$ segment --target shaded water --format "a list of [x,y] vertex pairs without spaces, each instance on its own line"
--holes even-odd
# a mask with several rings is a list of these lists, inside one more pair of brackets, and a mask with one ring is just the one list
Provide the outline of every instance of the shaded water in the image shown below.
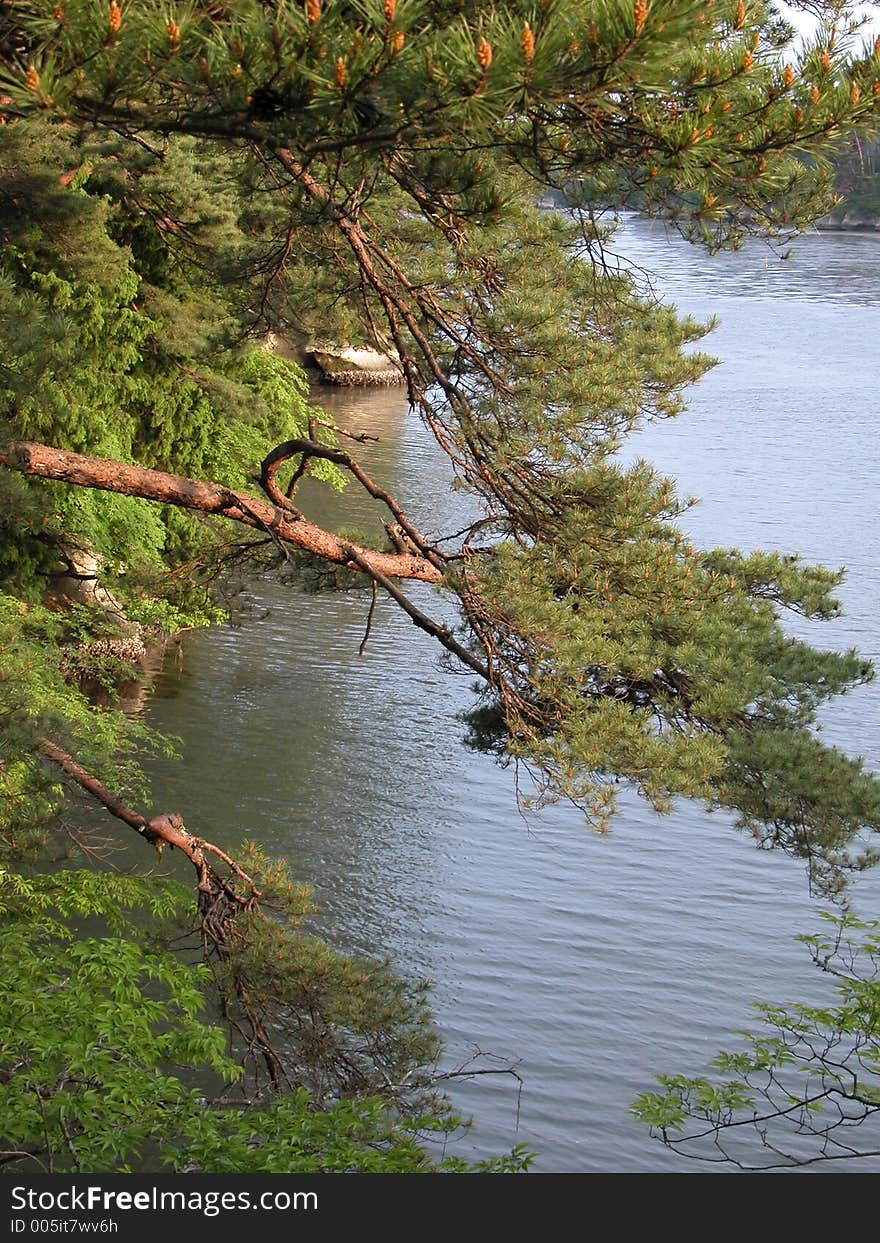
[[[553,808],[526,824],[516,810],[513,773],[463,748],[457,714],[471,703],[470,680],[441,671],[431,642],[391,605],[381,603],[366,654],[358,657],[368,600],[363,594],[314,598],[266,579],[248,587],[246,623],[191,638],[182,674],[166,674],[146,710],[152,724],[183,736],[184,764],[156,767],[157,805],[183,807],[189,827],[226,843],[251,835],[289,860],[295,875],[311,882],[321,907],[320,928],[342,949],[392,956],[402,971],[434,980],[433,1005],[451,1066],[478,1050],[517,1064],[524,1090],[506,1077],[459,1083],[453,1098],[477,1123],[458,1151],[482,1156],[521,1141],[539,1154],[538,1169],[565,1171],[678,1170],[683,1166],[628,1115],[628,1105],[658,1072],[699,1072],[735,1029],[750,1024],[750,1001],[827,998],[830,989],[792,937],[818,924],[801,864],[757,850],[721,816],[684,803],[662,819],[629,798],[607,837],[595,836],[571,809]],[[875,430],[879,409],[872,373],[880,325],[880,245],[875,237],[808,236],[785,265],[761,248],[712,259],[643,221],[628,221],[617,249],[656,274],[656,290],[688,311],[722,321],[707,347],[724,361],[692,393],[688,415],[640,434],[634,447],[704,500],[685,521],[699,543],[779,548],[848,569],[843,620],[807,628],[814,642],[880,655]],[[431,533],[455,529],[462,499],[449,491],[446,464],[397,391],[330,391],[319,395],[343,426],[366,428],[382,438],[360,455]],[[880,769],[879,690],[872,686],[839,701],[824,717],[825,736]],[[856,910],[868,916],[880,911],[880,875],[870,874],[854,885]],[[312,492],[309,512],[329,523],[334,504]]]

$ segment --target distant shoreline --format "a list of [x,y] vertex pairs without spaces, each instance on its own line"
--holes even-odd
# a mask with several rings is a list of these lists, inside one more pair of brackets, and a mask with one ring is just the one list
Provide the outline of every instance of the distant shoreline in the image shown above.
[[[880,236],[880,216],[871,216],[848,219],[848,214],[836,220],[826,217],[813,221],[805,232],[833,233],[855,235]],[[546,210],[567,210],[567,204],[561,199],[545,195],[537,200],[537,207]],[[666,219],[660,212],[655,216],[645,213],[634,207],[629,209],[631,213],[645,219]]]
[[813,223],[812,228],[821,233],[838,233],[843,234],[880,236],[880,219],[875,220],[861,220],[856,223],[849,224],[844,221],[833,221],[821,220]]

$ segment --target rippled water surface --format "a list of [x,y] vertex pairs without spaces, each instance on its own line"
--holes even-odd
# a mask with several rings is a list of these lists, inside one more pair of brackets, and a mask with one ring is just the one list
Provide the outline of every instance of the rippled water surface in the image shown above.
[[[685,804],[663,819],[629,799],[608,836],[595,836],[571,809],[553,808],[527,824],[517,813],[512,772],[464,749],[458,714],[471,702],[470,680],[440,670],[432,644],[389,604],[381,604],[364,657],[358,657],[368,601],[363,595],[311,598],[267,579],[249,587],[243,624],[190,638],[182,674],[166,674],[147,709],[151,722],[182,736],[185,764],[156,769],[161,805],[184,807],[189,826],[231,844],[246,834],[261,840],[315,886],[324,933],[342,948],[392,956],[402,971],[434,980],[433,1004],[451,1066],[478,1051],[516,1064],[524,1087],[503,1076],[459,1083],[453,1098],[477,1123],[458,1151],[485,1156],[520,1141],[539,1154],[538,1169],[552,1171],[679,1170],[683,1166],[628,1115],[628,1104],[661,1072],[698,1072],[735,1030],[749,1024],[751,1001],[826,998],[829,989],[792,936],[816,928],[818,904],[810,898],[801,864],[758,850],[722,816]],[[628,221],[615,247],[628,261],[653,272],[655,290],[687,312],[721,321],[707,346],[722,362],[691,394],[689,414],[642,433],[632,447],[703,499],[686,523],[700,543],[785,549],[848,570],[844,619],[805,630],[817,642],[880,656],[876,348],[880,333],[880,238],[809,235],[784,263],[763,247],[713,259],[645,221]],[[343,425],[370,430],[381,438],[362,455],[430,532],[454,529],[460,507],[437,449],[398,391],[332,391],[319,394]],[[826,737],[880,770],[879,690],[871,686],[836,703],[823,719]],[[854,886],[856,910],[868,916],[880,911],[880,877],[871,873]],[[332,504],[312,493],[314,516],[331,523]]]

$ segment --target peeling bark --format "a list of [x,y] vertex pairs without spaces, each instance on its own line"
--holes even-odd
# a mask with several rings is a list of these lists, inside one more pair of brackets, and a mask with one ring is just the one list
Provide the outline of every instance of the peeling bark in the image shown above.
[[219,516],[274,535],[281,540],[325,560],[356,570],[363,569],[363,563],[352,558],[351,549],[387,578],[411,579],[434,583],[442,581],[442,571],[423,557],[358,547],[310,522],[295,509],[270,505],[266,501],[212,482],[198,480],[112,460],[96,458],[30,442],[14,442],[0,447],[0,464],[26,475],[135,497]]

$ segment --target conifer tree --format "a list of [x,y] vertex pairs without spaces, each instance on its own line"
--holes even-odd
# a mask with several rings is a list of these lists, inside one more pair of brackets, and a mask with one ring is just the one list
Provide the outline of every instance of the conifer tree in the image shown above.
[[[40,134],[33,172],[11,183],[4,226],[11,248],[0,291],[8,314],[1,463],[14,517],[4,538],[12,594],[35,597],[53,542],[72,532],[134,560],[140,521],[159,564],[199,541],[178,519],[143,519],[145,500],[238,522],[387,593],[482,686],[474,734],[535,773],[540,798],[569,798],[603,828],[621,778],[663,812],[678,795],[733,809],[759,837],[808,858],[817,884],[838,888],[859,831],[880,828],[880,785],[858,761],[820,743],[812,728],[819,705],[873,675],[857,654],[821,652],[785,633],[783,611],[832,617],[840,574],[784,556],[694,549],[675,524],[689,502],[645,463],[622,467],[617,453],[630,430],[681,411],[684,391],[712,362],[691,348],[706,328],[657,304],[632,273],[604,261],[615,210],[636,203],[710,248],[736,245],[750,232],[783,240],[835,205],[828,160],[841,140],[874,124],[880,89],[880,48],[863,40],[846,6],[830,5],[814,37],[798,49],[787,26],[763,0],[568,0],[423,5],[416,0],[172,5],[70,1],[4,6],[2,90],[7,151]],[[301,402],[295,372],[253,348],[267,331],[396,349],[411,405],[431,428],[456,483],[474,497],[474,525],[455,540],[429,541],[417,512],[405,513]],[[366,488],[387,520],[391,546],[375,548],[312,526],[295,506],[297,482],[305,473]],[[64,716],[32,718],[14,758],[23,774],[54,758],[75,782],[90,787]],[[428,615],[405,594],[407,578],[437,583],[459,609],[455,629]],[[535,198],[550,191],[565,198],[566,212],[540,212]],[[228,908],[253,896],[236,872]],[[149,838],[174,829],[140,818]],[[247,488],[247,473],[257,474],[266,500]],[[183,841],[200,879],[199,846]]]
[[[602,265],[603,227],[595,208],[625,204],[636,191],[644,210],[668,212],[688,235],[719,247],[749,232],[790,232],[832,206],[833,191],[825,157],[834,139],[872,121],[880,88],[880,61],[873,45],[860,46],[843,11],[797,51],[784,24],[764,3],[577,3],[422,6],[412,3],[192,6],[74,3],[20,6],[20,55],[6,66],[11,117],[38,115],[87,139],[109,135],[163,165],[183,139],[224,153],[239,179],[236,194],[260,204],[242,224],[254,276],[236,313],[251,329],[322,331],[396,346],[412,404],[427,419],[457,478],[480,502],[478,522],[458,545],[431,545],[404,514],[411,563],[400,554],[391,571],[440,581],[459,601],[462,629],[455,635],[417,611],[367,550],[336,546],[331,555],[379,583],[484,683],[483,733],[538,773],[542,790],[575,799],[600,826],[613,806],[613,780],[624,777],[660,810],[679,794],[738,809],[745,824],[832,869],[857,829],[879,825],[877,787],[858,764],[819,743],[809,729],[819,702],[872,675],[854,654],[819,653],[779,628],[781,609],[829,617],[839,576],[788,557],[694,550],[674,525],[686,503],[644,463],[625,470],[614,457],[628,430],[682,409],[682,390],[710,365],[706,356],[684,350],[704,329],[646,298],[632,275]],[[286,537],[298,514],[274,474],[286,461],[311,472],[330,461],[358,474],[352,456],[301,435],[286,440],[264,461],[262,480]],[[5,460],[20,470],[89,482],[89,467],[52,463],[9,449]],[[181,473],[210,477],[210,458],[193,459],[185,430],[175,440]],[[547,188],[565,192],[575,209],[564,214],[538,212],[534,196]],[[213,509],[247,520],[248,501],[222,506]],[[186,250],[183,223],[164,250]]]

